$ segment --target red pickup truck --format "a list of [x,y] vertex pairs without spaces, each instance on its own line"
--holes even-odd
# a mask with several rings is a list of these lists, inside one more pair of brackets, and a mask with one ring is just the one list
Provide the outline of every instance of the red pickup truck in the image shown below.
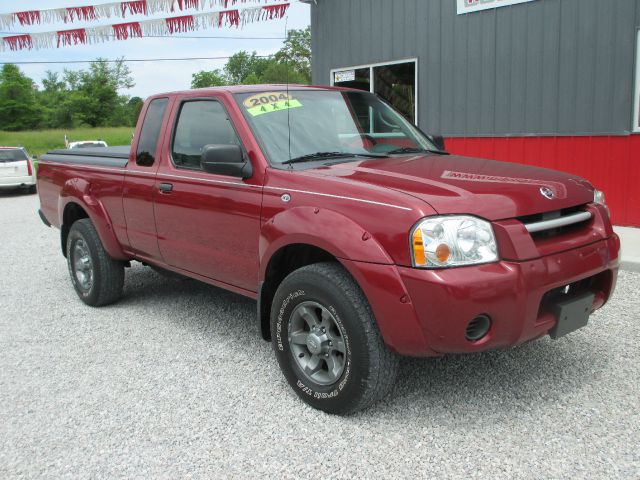
[[435,356],[510,347],[547,335],[557,338],[585,325],[591,313],[605,304],[614,290],[619,262],[619,239],[613,232],[603,195],[583,178],[545,169],[446,154],[441,138],[427,136],[374,94],[347,89],[267,85],[185,91],[152,96],[144,104],[131,147],[52,151],[41,159],[37,173],[42,221],[61,229],[61,243],[75,291],[87,305],[100,306],[116,301],[122,294],[125,267],[134,261],[190,277],[256,299],[261,334],[272,342],[280,367],[295,392],[311,406],[332,413],[345,414],[369,406],[392,389],[400,356]]

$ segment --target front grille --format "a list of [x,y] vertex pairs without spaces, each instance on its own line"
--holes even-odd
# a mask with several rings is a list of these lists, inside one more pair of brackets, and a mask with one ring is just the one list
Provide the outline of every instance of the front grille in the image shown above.
[[584,205],[580,205],[574,207],[521,217],[517,218],[523,223],[534,239],[539,239],[552,237],[580,230],[591,220],[592,214],[586,210]]

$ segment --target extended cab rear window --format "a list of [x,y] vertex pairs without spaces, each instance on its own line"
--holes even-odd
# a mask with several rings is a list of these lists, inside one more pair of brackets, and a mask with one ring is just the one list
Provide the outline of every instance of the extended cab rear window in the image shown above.
[[24,151],[20,149],[10,149],[6,150],[0,150],[0,162],[4,163],[5,162],[11,162],[27,160],[28,158]]
[[154,164],[157,145],[164,116],[168,103],[168,98],[161,98],[152,100],[147,110],[141,132],[136,154],[136,164],[140,166],[151,166]]

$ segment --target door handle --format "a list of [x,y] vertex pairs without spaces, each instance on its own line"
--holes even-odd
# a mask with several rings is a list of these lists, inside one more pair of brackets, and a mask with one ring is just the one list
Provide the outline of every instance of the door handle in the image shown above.
[[169,193],[171,192],[173,188],[173,184],[169,183],[160,183],[159,185],[159,189],[161,193]]

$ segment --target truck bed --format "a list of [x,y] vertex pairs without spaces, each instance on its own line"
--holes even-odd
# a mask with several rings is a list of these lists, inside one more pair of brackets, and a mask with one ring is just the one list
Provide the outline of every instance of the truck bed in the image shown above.
[[111,147],[84,149],[60,149],[50,151],[42,157],[42,161],[49,161],[59,163],[76,164],[102,166],[106,166],[123,168],[127,164],[130,151],[130,146],[115,146]]

